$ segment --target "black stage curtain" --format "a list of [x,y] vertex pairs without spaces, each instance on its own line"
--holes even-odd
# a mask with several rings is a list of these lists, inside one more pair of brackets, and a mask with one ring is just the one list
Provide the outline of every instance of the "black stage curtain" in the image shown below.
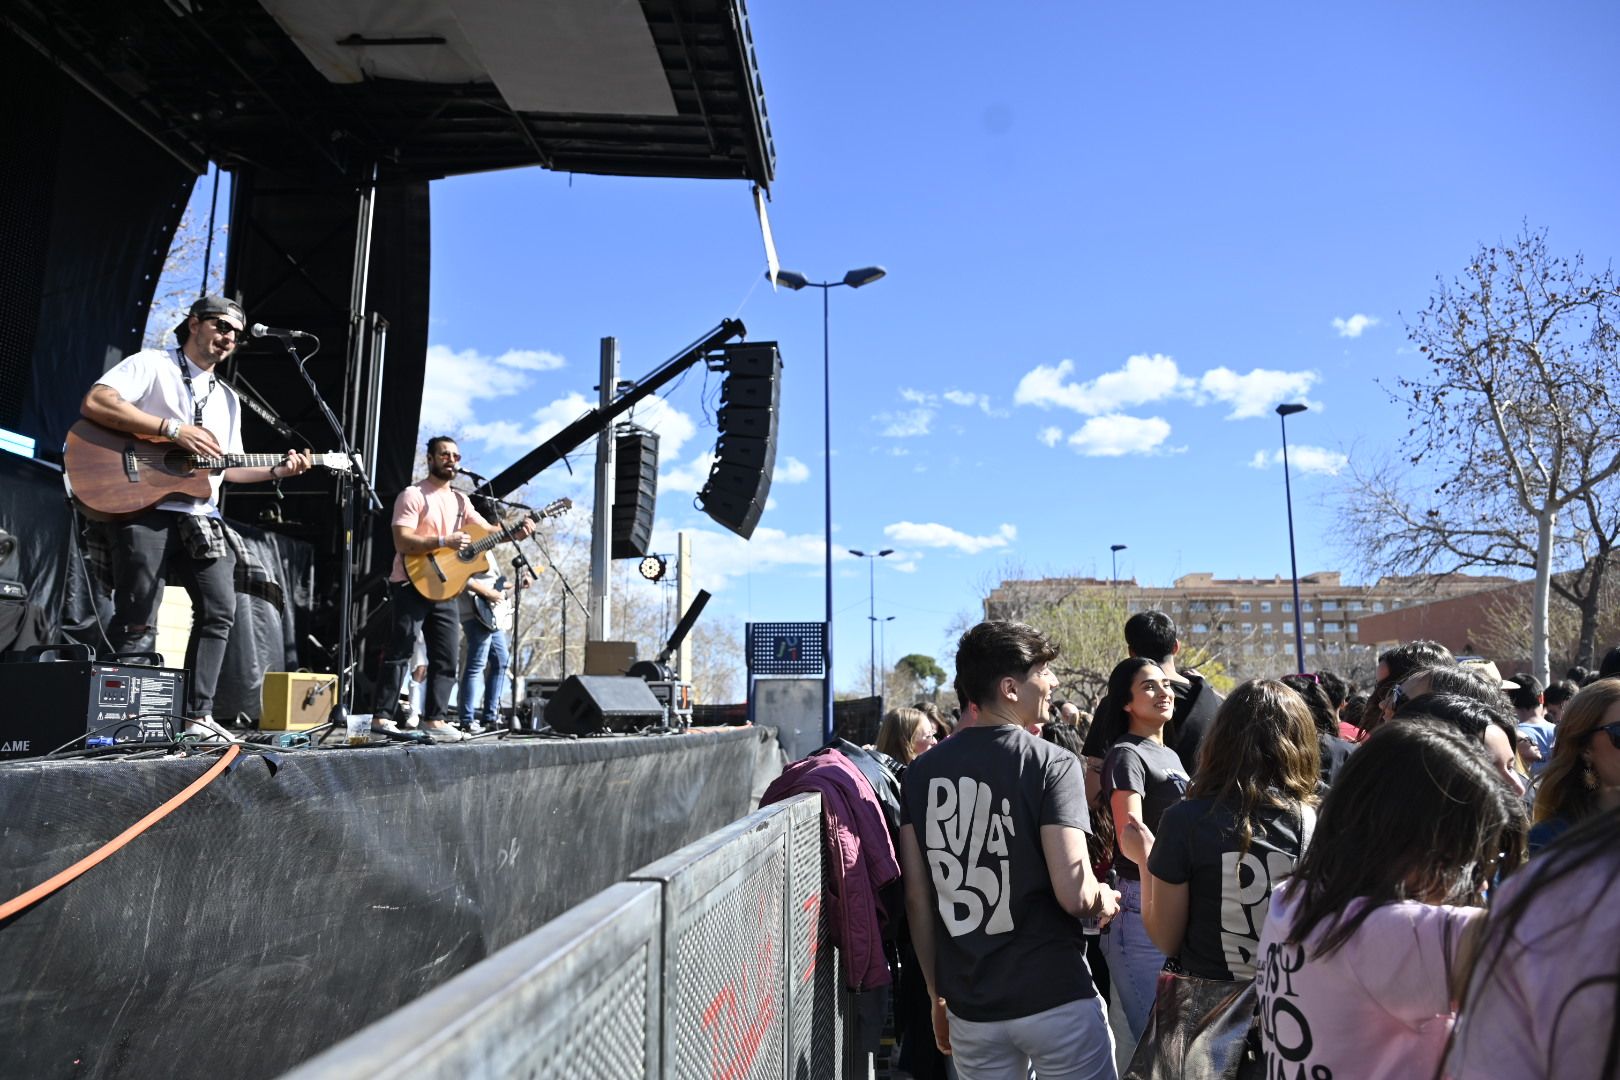
[[138,349],[161,268],[196,177],[177,160],[91,96],[15,35],[0,29],[0,167],[0,425],[33,436],[44,454],[59,453],[67,429],[78,416],[78,403],[93,381],[122,356]]
[[18,539],[18,550],[12,561],[0,571],[0,576],[21,582],[28,588],[30,601],[45,612],[49,636],[54,640],[77,548],[60,471],[45,464],[0,451],[0,526]]
[[[756,761],[776,747],[760,728],[679,736],[290,752],[273,759],[246,758],[177,811],[77,881],[0,925],[0,1000],[5,1002],[7,1038],[0,1040],[0,1075],[39,1077],[272,1077],[408,1002],[629,873],[746,814]],[[197,778],[206,760],[0,764],[0,898],[17,895],[88,853]]]

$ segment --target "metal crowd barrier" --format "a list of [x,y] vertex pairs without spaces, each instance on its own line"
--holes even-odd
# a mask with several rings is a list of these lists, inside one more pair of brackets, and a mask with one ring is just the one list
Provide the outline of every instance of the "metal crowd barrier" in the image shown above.
[[864,1059],[847,1041],[849,1002],[841,982],[826,909],[819,795],[807,795],[764,808],[636,872],[396,1012],[286,1074],[284,1080],[415,1077],[453,1080],[515,1076],[577,1080],[688,1080],[812,1080],[864,1076]]

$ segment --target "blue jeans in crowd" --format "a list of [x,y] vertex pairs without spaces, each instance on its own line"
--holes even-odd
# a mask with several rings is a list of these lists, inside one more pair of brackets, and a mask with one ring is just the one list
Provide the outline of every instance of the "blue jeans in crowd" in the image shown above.
[[1107,959],[1112,990],[1127,1020],[1133,1043],[1139,1041],[1152,1013],[1159,975],[1166,960],[1148,936],[1141,915],[1141,882],[1121,877],[1117,886],[1120,892],[1120,911],[1101,935],[1101,946]]
[[459,691],[460,713],[465,723],[477,722],[488,728],[498,722],[502,683],[509,666],[509,652],[504,630],[488,630],[476,619],[468,619],[461,622],[467,650]]

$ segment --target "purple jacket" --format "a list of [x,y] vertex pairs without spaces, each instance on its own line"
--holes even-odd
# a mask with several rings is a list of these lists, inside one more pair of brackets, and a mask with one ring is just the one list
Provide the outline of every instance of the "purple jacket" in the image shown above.
[[860,991],[890,984],[892,978],[883,952],[882,927],[888,918],[878,892],[899,879],[900,871],[890,835],[875,794],[865,776],[840,752],[826,748],[788,766],[766,790],[761,804],[775,803],[800,793],[815,792],[822,794],[823,846],[829,873],[832,927],[846,960],[846,975],[851,989]]

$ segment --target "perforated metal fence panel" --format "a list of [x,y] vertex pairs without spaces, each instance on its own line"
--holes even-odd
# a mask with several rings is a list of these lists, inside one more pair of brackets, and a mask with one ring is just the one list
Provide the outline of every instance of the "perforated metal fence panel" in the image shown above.
[[664,1053],[666,1076],[674,1080],[761,1080],[785,1076],[787,1045],[788,883],[790,803],[765,808],[631,875],[633,880],[658,881],[664,885],[665,997]]
[[660,886],[653,883],[623,883],[614,885],[388,1017],[285,1075],[287,1080],[411,1077],[415,1080],[459,1080],[519,1076],[576,1080],[624,1080],[662,1076],[661,1037],[663,924]]
[[804,795],[787,802],[789,867],[787,916],[789,924],[790,959],[788,989],[789,1043],[787,1077],[797,1079],[841,1076],[843,1031],[838,962],[823,901],[827,894],[822,846],[823,829],[819,795]]

